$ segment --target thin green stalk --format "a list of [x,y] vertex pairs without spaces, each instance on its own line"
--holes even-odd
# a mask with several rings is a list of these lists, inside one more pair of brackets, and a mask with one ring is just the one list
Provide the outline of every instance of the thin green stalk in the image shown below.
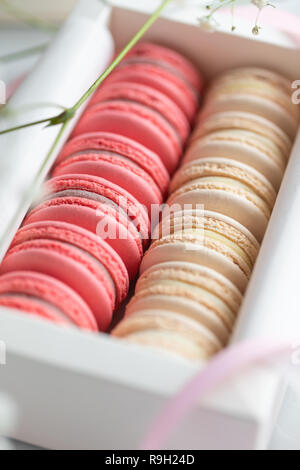
[[48,46],[48,44],[42,44],[37,46],[36,46],[26,49],[8,54],[1,56],[0,57],[0,62],[5,63],[12,61],[18,60],[31,55],[37,54],[44,51]]
[[[49,118],[44,118],[46,119],[43,119],[20,125],[4,130],[0,131],[0,135],[2,135],[26,128],[35,126],[40,124],[47,123],[49,122]],[[52,119],[54,119],[53,117]]]
[[21,129],[37,125],[38,124],[47,122],[48,126],[52,126],[69,122],[74,116],[78,110],[93,93],[98,87],[110,74],[112,72],[125,56],[137,43],[159,17],[162,12],[172,0],[164,0],[161,4],[150,17],[125,47],[122,51],[112,63],[98,78],[82,96],[74,105],[58,115],[44,119],[41,121],[36,121],[0,131],[0,135],[6,134]]
[[36,29],[45,30],[51,32],[57,31],[58,27],[55,25],[49,23],[40,19],[20,8],[14,5],[10,2],[6,0],[0,0],[0,7],[8,13],[24,23],[25,24]]

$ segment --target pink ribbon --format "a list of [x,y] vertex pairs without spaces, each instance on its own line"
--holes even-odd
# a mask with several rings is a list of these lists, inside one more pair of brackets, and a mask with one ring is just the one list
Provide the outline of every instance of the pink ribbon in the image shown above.
[[180,423],[196,404],[219,386],[229,379],[234,377],[253,365],[258,364],[281,357],[292,352],[292,345],[295,342],[284,343],[265,341],[260,340],[240,343],[227,348],[210,360],[206,368],[202,370],[188,383],[184,387],[180,392],[168,401],[165,407],[153,423],[141,444],[141,449],[147,450],[156,449],[154,450],[162,449],[174,430],[179,427]]

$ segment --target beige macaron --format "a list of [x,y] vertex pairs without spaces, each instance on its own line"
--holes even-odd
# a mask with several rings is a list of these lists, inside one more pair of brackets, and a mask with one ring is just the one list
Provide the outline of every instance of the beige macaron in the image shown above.
[[189,317],[169,311],[165,311],[161,309],[160,311],[154,310],[146,310],[134,313],[120,322],[118,326],[113,330],[112,335],[125,340],[130,343],[146,346],[173,354],[192,361],[204,361],[222,349],[222,345],[216,336],[208,329]]
[[219,157],[230,158],[241,162],[251,166],[261,173],[269,180],[276,190],[279,189],[283,176],[292,148],[292,141],[281,129],[270,121],[259,116],[251,113],[228,111],[230,112],[219,113],[211,115],[205,118],[201,114],[190,145],[185,155],[184,162],[206,157]]
[[206,115],[218,112],[229,111],[243,111],[257,114],[272,121],[277,125],[293,139],[295,138],[299,125],[300,115],[299,106],[292,103],[291,97],[292,93],[291,82],[285,78],[273,72],[267,70],[251,68],[232,70],[224,74],[213,82],[206,96],[205,106],[203,111]]
[[172,181],[170,188],[171,195],[168,201],[169,206],[194,207],[203,205],[204,209],[219,212],[236,220],[247,228],[260,242],[263,238],[276,198],[275,190],[265,177],[251,167],[233,160],[222,158],[202,158],[188,163],[179,169]]
[[214,270],[228,279],[242,292],[244,292],[251,274],[259,249],[259,245],[254,236],[244,227],[234,220],[217,212],[205,211],[191,209],[164,216],[163,222],[154,234],[156,238],[142,260],[141,269],[142,274],[151,267],[162,262],[179,261],[194,263]]
[[147,309],[166,310],[176,312],[193,319],[197,321],[214,333],[224,345],[227,343],[238,313],[242,298],[240,291],[222,275],[207,267],[187,262],[174,261],[157,264],[153,266],[142,275],[137,283],[135,295],[127,307],[126,316]]

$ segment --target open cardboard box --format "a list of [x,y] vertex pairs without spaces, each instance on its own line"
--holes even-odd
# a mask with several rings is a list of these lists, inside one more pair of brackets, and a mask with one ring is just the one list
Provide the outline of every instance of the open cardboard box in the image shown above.
[[[0,366],[0,388],[15,400],[19,413],[19,424],[13,437],[39,446],[61,449],[133,449],[138,447],[144,434],[165,401],[178,390],[199,370],[198,366],[164,353],[128,344],[103,334],[96,335],[72,329],[65,329],[25,315],[0,309],[0,339],[6,347],[6,366]],[[299,180],[300,176],[300,137],[298,136],[266,236],[252,277],[232,342],[256,338],[273,338],[287,339],[293,336],[300,325],[297,260],[295,255],[300,235],[300,221],[298,215],[300,200]],[[229,382],[197,406],[173,434],[167,448],[196,449],[261,449],[266,447],[284,392],[284,385],[279,375],[266,368],[256,368],[234,381]],[[147,35],[147,39],[173,47],[187,56],[198,65],[208,79],[228,68],[244,65],[264,66],[281,72],[294,80],[300,78],[300,51],[255,41],[224,33],[206,33],[196,26],[172,21],[162,18],[156,22]],[[118,49],[124,45],[145,20],[145,14],[114,7],[109,14],[109,25]],[[9,228],[1,247],[4,252],[24,214],[32,201],[25,200]],[[96,16],[96,2],[84,0],[73,14],[73,20],[82,13],[83,3],[87,17],[92,23]],[[48,53],[25,85],[28,89],[41,68],[52,58],[55,47],[62,46],[64,29],[57,40],[52,53]],[[51,161],[39,175],[44,178]],[[101,20],[105,28],[106,13]],[[99,47],[107,47],[104,41]]]

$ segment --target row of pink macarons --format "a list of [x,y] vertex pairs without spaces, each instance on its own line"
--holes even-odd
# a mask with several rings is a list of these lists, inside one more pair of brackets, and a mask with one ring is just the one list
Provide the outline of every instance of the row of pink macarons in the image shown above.
[[268,70],[248,67],[227,72],[213,81],[209,89],[181,166],[171,181],[168,200],[169,210],[165,211],[162,221],[154,235],[155,239],[143,259],[135,294],[126,309],[125,318],[111,333],[132,343],[150,346],[193,360],[205,360],[225,346],[230,339],[239,311],[276,199],[300,121],[299,107],[292,103],[290,81],[277,73]]
[[56,162],[50,179],[46,184],[42,201],[28,213],[0,267],[0,305],[17,309],[63,324],[74,324],[85,329],[106,331],[110,325],[113,313],[127,296],[130,282],[136,277],[142,257],[150,238],[150,215],[152,206],[159,206],[166,198],[170,177],[178,165],[199,105],[202,81],[197,69],[182,55],[168,48],[148,43],[136,46],[94,96]]

